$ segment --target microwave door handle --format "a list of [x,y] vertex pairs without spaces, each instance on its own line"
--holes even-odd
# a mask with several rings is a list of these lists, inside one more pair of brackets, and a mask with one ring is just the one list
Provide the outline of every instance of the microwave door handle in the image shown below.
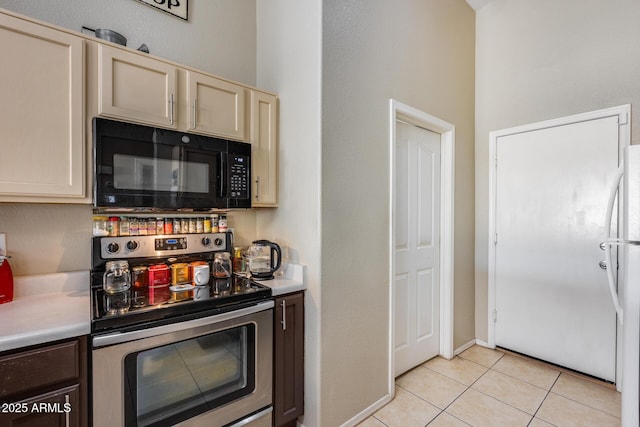
[[227,188],[228,184],[227,179],[227,164],[226,153],[220,153],[219,157],[220,177],[219,194],[217,195],[221,198],[225,198],[227,194]]

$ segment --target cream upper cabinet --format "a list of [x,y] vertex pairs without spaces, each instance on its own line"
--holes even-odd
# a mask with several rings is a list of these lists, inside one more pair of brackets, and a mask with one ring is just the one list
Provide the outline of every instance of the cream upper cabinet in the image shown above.
[[100,44],[98,48],[98,115],[170,128],[177,128],[176,104],[177,100],[177,67],[171,64],[133,52],[106,45]]
[[221,136],[243,141],[246,139],[245,134],[246,123],[245,118],[245,100],[247,89],[239,85],[210,76],[191,71],[186,71],[186,126],[188,130]]
[[277,182],[278,178],[277,169],[277,97],[271,94],[252,90],[251,95],[251,131],[250,141],[252,145],[252,207],[277,207],[278,199]]
[[84,116],[83,90],[84,86],[84,39],[71,34],[4,14],[0,14],[0,55],[2,62],[0,69],[0,166],[0,201],[89,203],[86,193],[85,181]]

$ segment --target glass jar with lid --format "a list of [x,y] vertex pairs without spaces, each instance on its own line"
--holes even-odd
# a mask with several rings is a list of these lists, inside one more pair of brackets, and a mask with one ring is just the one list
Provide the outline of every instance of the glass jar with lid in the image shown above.
[[213,276],[216,278],[226,278],[231,277],[232,270],[232,266],[231,262],[230,253],[226,252],[219,252],[214,255],[213,270]]
[[117,260],[113,261],[106,262],[106,270],[103,276],[103,288],[106,293],[111,294],[128,291],[131,286],[131,277],[130,275],[128,261],[124,260]]
[[108,222],[108,217],[104,216],[93,216],[93,236],[97,236],[101,237],[109,235]]

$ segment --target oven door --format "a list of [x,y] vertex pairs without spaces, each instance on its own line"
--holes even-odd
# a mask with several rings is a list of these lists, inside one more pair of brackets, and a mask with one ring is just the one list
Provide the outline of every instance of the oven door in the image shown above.
[[227,208],[226,170],[228,141],[215,138],[132,124],[94,118],[93,124],[95,173],[94,202],[97,208],[148,208],[171,209],[190,208],[194,209]]
[[265,301],[254,306],[214,316],[131,332],[105,334],[92,337],[93,423],[94,427],[182,425],[224,426],[234,422],[241,423],[259,414],[269,413],[272,402],[272,348],[273,301]]

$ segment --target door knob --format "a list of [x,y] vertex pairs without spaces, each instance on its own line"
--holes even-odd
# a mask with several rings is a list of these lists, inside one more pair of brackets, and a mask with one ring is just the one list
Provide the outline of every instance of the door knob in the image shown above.
[[606,270],[607,268],[607,264],[605,260],[601,260],[599,263],[599,267],[603,270]]

